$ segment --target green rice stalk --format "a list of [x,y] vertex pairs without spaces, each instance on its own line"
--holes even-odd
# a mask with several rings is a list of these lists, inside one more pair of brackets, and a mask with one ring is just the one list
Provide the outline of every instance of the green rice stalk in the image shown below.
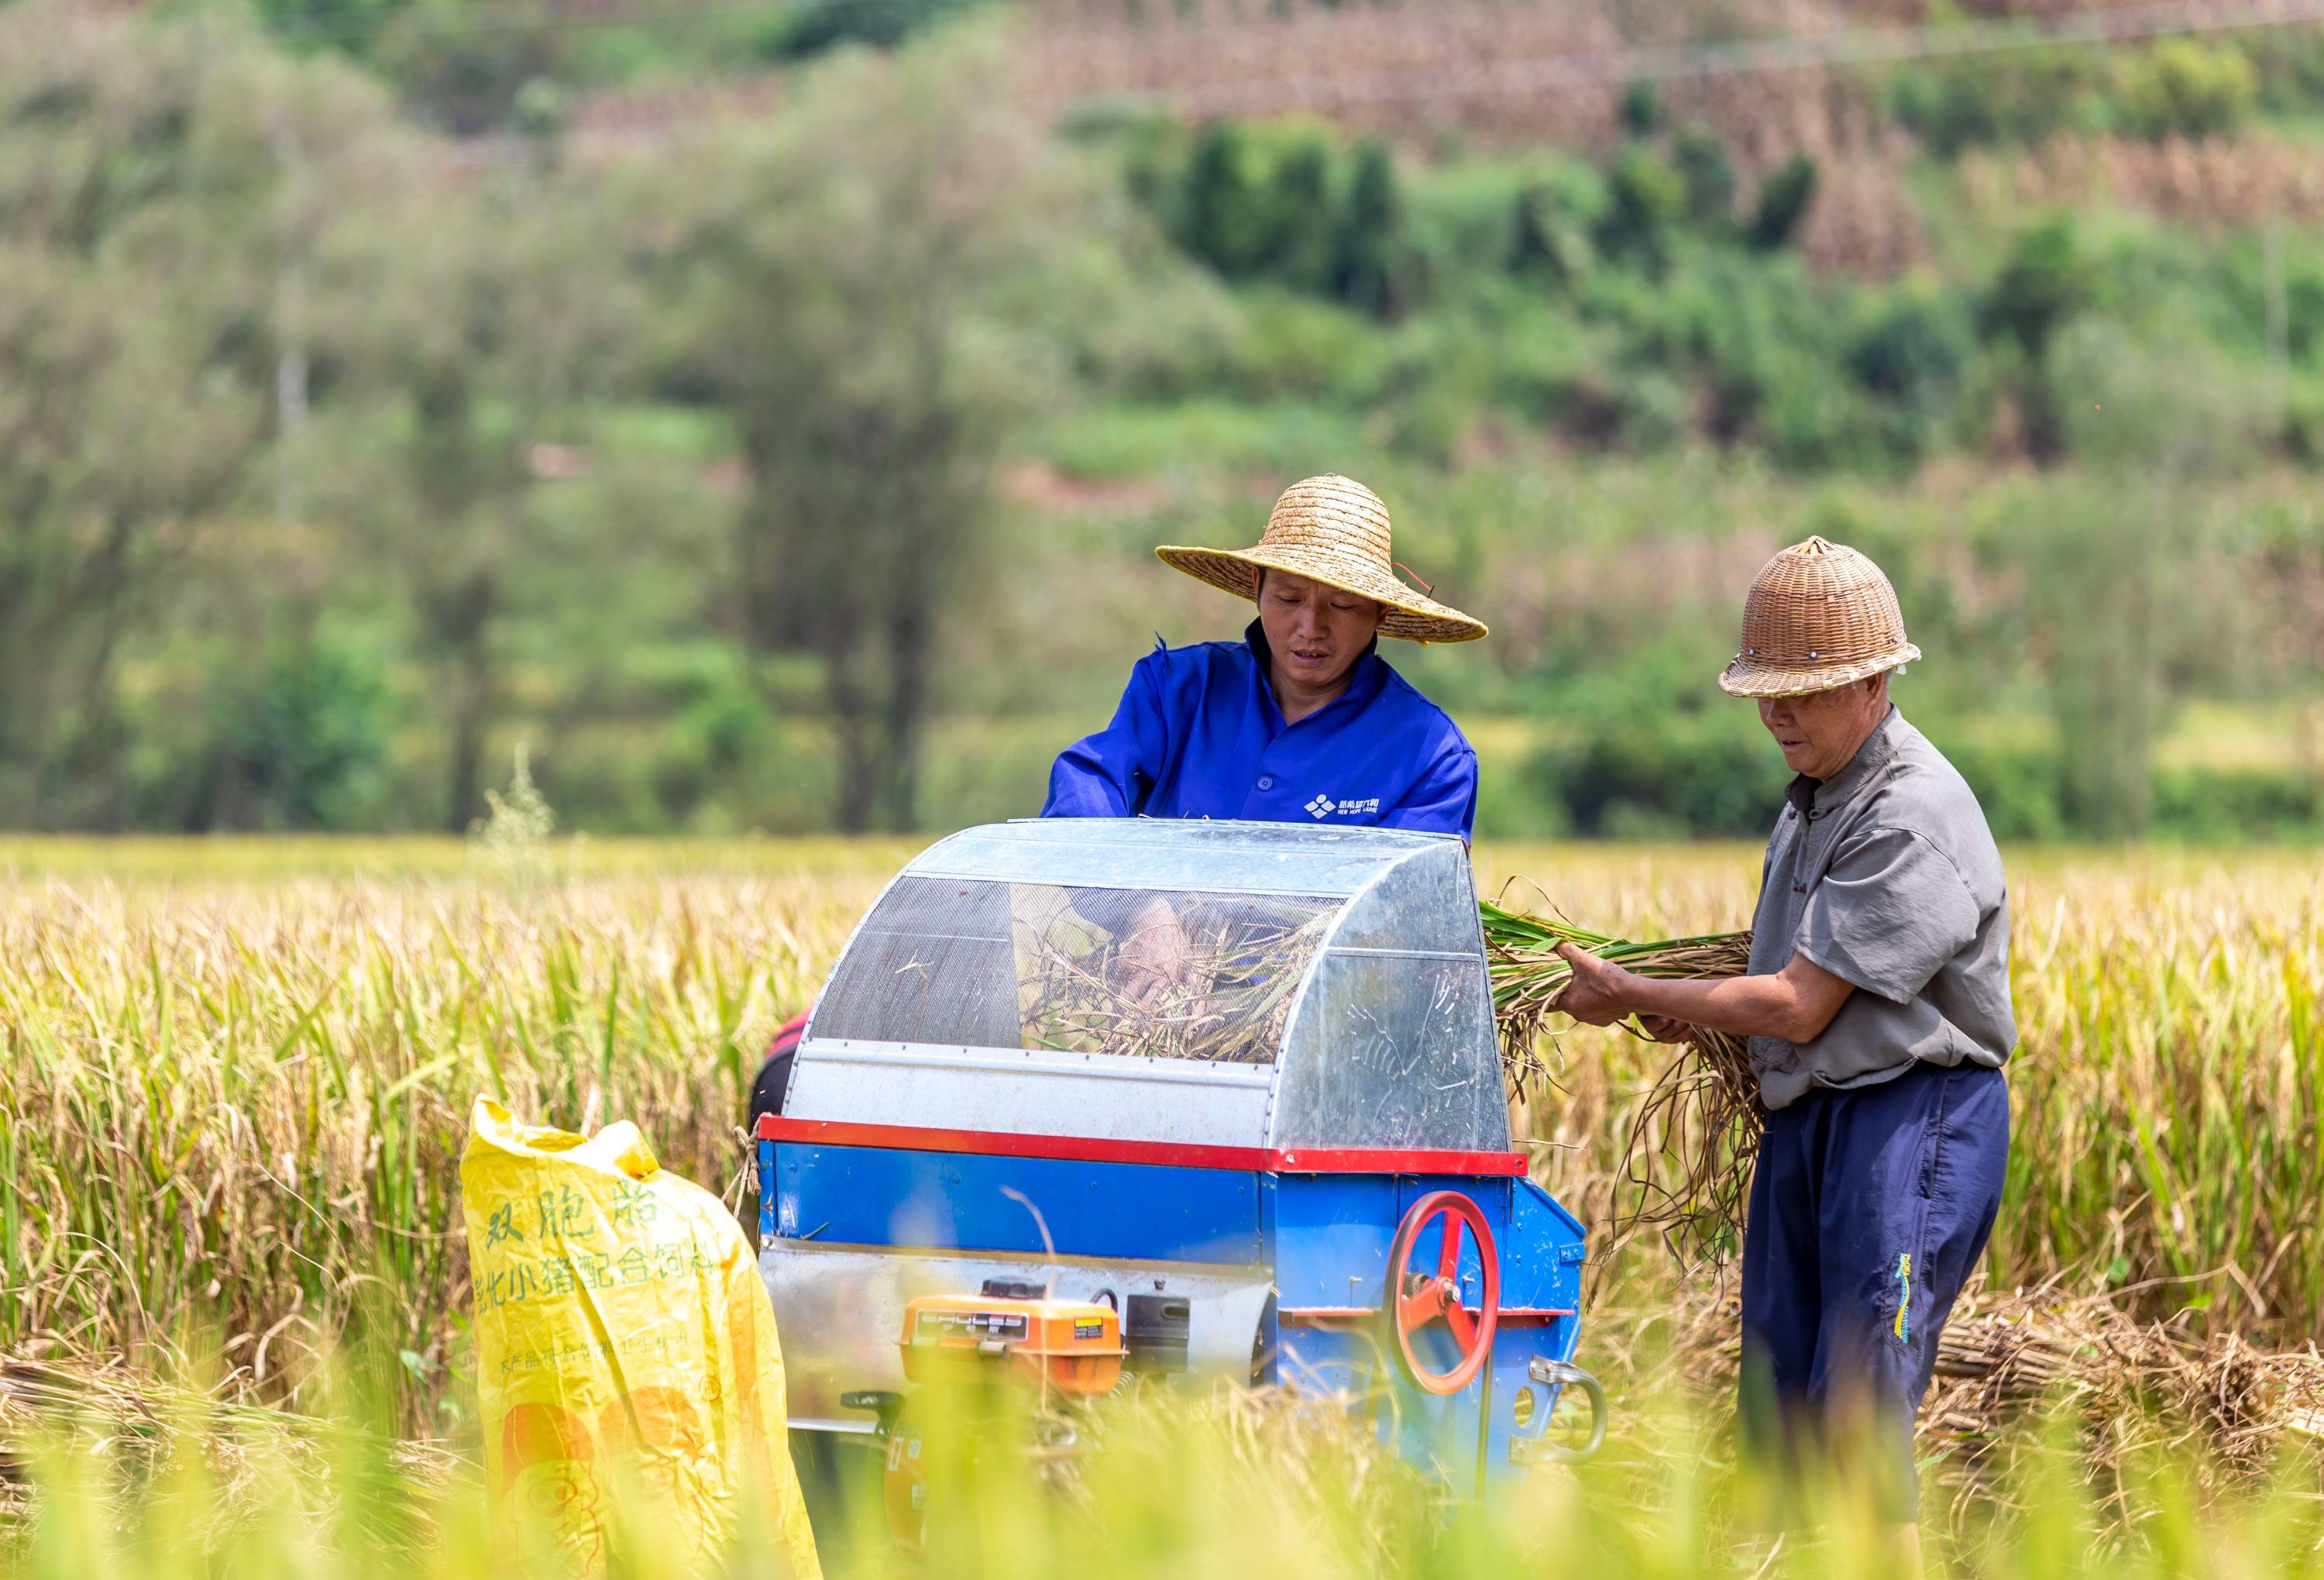
[[[1654,1079],[1631,1116],[1620,1159],[1619,1181],[1634,1193],[1628,1208],[1618,1207],[1609,1232],[1614,1243],[1641,1226],[1657,1229],[1674,1255],[1688,1262],[1722,1257],[1739,1248],[1746,1197],[1762,1124],[1757,1079],[1742,1038],[1696,1026]],[[1537,1049],[1555,1039],[1550,1029],[1554,1003],[1572,977],[1572,967],[1556,950],[1568,943],[1642,975],[1674,980],[1711,980],[1739,975],[1748,969],[1751,939],[1748,931],[1646,942],[1624,940],[1589,931],[1562,919],[1522,914],[1487,901],[1480,904],[1504,1067],[1520,1096],[1549,1072]],[[1641,1039],[1653,1040],[1633,1018],[1623,1028]]]

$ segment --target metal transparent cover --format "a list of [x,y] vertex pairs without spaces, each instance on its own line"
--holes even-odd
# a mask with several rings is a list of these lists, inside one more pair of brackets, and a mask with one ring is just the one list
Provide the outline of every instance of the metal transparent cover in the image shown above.
[[814,1036],[864,1041],[1130,1055],[1247,1064],[1271,1063],[1284,1039],[1295,998],[1340,902],[1320,897],[1104,889],[906,876],[893,885],[852,943],[815,1017]]
[[1272,1145],[1507,1149],[1508,1123],[1483,947],[1465,845],[1453,838],[1395,831],[1194,821],[1064,819],[976,827],[940,843],[912,862],[866,916],[826,985],[800,1054],[804,1067],[820,1042],[895,1047],[1007,1049],[1084,1061],[1120,1055],[1275,1069],[1263,1139]]

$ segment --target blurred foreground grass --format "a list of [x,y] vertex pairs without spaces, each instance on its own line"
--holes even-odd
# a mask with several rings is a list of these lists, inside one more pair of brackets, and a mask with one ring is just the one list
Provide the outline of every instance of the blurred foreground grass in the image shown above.
[[[1748,1517],[1757,1491],[1731,1474],[1701,1412],[1654,1393],[1629,1400],[1630,1428],[1590,1465],[1537,1469],[1480,1501],[1388,1457],[1342,1402],[1219,1389],[1205,1395],[1133,1391],[1076,1418],[1071,1447],[1028,1448],[1022,1406],[965,1415],[961,1435],[927,1440],[927,1555],[901,1559],[881,1536],[876,1503],[818,1528],[825,1572],[835,1576],[1091,1575],[1464,1577],[1480,1575],[1552,1574],[1673,1580],[1717,1575],[1853,1576],[1895,1573],[1894,1553],[1845,1480],[1815,1488],[1809,1527],[1775,1538]],[[488,1494],[470,1457],[415,1458],[364,1409],[372,1391],[346,1388],[342,1372],[327,1419],[272,1425],[180,1398],[139,1433],[60,1432],[11,1465],[0,1528],[0,1577],[46,1580],[103,1575],[167,1580],[280,1575],[333,1580],[511,1580],[576,1572],[545,1539],[512,1539],[487,1520]],[[1922,1529],[1932,1573],[2015,1578],[2086,1574],[2227,1579],[2324,1573],[2324,1517],[2313,1461],[2287,1456],[2272,1483],[2222,1499],[2201,1499],[2190,1460],[2164,1453],[2094,1474],[2070,1435],[2029,1423],[2008,1475],[1976,1499],[1924,1505]],[[612,1536],[593,1572],[642,1580],[782,1574],[757,1510],[739,1510],[731,1553],[701,1570],[673,1557],[691,1545],[632,1519],[616,1485],[608,1488]],[[2100,1501],[2121,1489],[2137,1512],[2130,1521],[2105,1518]]]

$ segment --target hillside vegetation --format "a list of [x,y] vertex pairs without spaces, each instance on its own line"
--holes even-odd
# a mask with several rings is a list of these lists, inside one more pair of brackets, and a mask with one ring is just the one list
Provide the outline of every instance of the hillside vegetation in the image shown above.
[[[1750,718],[1711,691],[1750,570],[1775,546],[1817,531],[1866,548],[1892,570],[1927,661],[1899,688],[2014,837],[2282,838],[2320,828],[2324,257],[2315,246],[2324,31],[2283,26],[2068,46],[1900,6],[1866,13],[1533,8],[1277,7],[881,4],[622,13],[450,5],[174,4],[121,13],[21,0],[0,12],[0,249],[14,287],[1,308],[0,669],[0,823],[60,830],[465,828],[520,751],[568,827],[605,833],[939,827],[1032,809],[1050,753],[1103,718],[1130,662],[1152,642],[1233,635],[1236,607],[1154,563],[1157,542],[1250,541],[1283,483],[1323,469],[1363,477],[1396,512],[1398,558],[1495,627],[1486,644],[1390,655],[1470,728],[1487,766],[1483,828],[1501,835],[1757,834],[1782,778]],[[1524,72],[1841,26],[1920,29],[1923,59],[1525,88]]]

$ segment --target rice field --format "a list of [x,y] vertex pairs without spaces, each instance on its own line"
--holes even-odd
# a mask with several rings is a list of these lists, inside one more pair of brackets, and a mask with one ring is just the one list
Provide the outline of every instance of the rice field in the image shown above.
[[[128,1399],[149,1379],[202,1380],[201,1416],[229,1401],[247,1423],[330,1414],[348,1397],[338,1355],[392,1356],[363,1397],[398,1436],[438,1446],[397,1450],[414,1472],[402,1520],[456,1534],[467,1416],[465,1265],[455,1169],[469,1101],[488,1092],[532,1119],[589,1130],[614,1116],[638,1120],[670,1165],[741,1204],[749,1187],[739,1122],[760,1048],[812,993],[854,919],[910,847],[890,843],[569,844],[492,853],[450,842],[16,842],[0,851],[0,1347],[21,1377],[110,1357]],[[2022,1051],[2011,1075],[2016,1130],[2008,1196],[1986,1270],[1993,1290],[2048,1282],[2074,1294],[2112,1290],[2140,1316],[2180,1315],[2180,1330],[2292,1346],[2324,1332],[2324,1130],[2317,987],[2324,966],[2324,855],[2116,851],[2011,856]],[[1639,938],[1723,930],[1748,919],[1758,855],[1731,846],[1499,846],[1477,854],[1484,892],[1519,880],[1587,928]],[[1618,1143],[1666,1050],[1582,1029],[1544,1050],[1554,1075],[1518,1111],[1545,1183],[1594,1223],[1618,1209]],[[1635,1241],[1598,1274],[1601,1313],[1582,1356],[1646,1397],[1720,1335],[1714,1271],[1675,1269],[1656,1243]],[[1697,1528],[1702,1513],[1666,1432],[1588,1494]],[[1342,1573],[1384,1572],[1344,1506],[1284,1492]],[[60,1520],[50,1536],[90,1543],[45,1574],[119,1566],[136,1531]],[[1607,1538],[1612,1572],[1694,1573],[1629,1541]],[[1102,1538],[1045,1528],[1030,1549],[1079,1561],[1103,1557]],[[2309,1543],[2301,1500],[2251,1541]],[[1515,1559],[1534,1537],[1497,1524],[1477,1553]],[[2241,1535],[2196,1544],[2226,1574],[2251,1552]],[[1178,1424],[1222,1455],[1257,1428]],[[0,1386],[0,1451],[21,1421]],[[141,1441],[169,1441],[148,1403]]]

